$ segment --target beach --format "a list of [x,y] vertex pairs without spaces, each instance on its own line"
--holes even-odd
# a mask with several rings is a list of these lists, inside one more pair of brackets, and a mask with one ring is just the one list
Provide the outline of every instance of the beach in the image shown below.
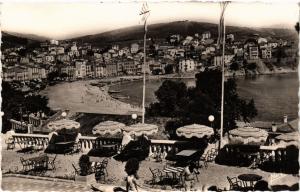
[[74,112],[92,113],[109,114],[114,114],[127,115],[134,113],[134,112],[139,114],[141,111],[141,109],[130,104],[125,103],[111,97],[108,93],[108,86],[101,87],[93,86],[91,84],[99,83],[99,80],[88,80],[86,81],[65,82],[56,85],[47,87],[46,89],[40,92],[40,94],[49,98],[48,106],[53,110],[60,109],[64,110],[67,109]]

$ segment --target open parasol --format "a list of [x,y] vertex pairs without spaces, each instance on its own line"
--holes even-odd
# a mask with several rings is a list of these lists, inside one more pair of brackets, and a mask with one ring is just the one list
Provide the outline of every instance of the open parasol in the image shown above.
[[179,136],[183,136],[187,138],[190,138],[194,137],[199,138],[203,138],[205,136],[210,136],[214,134],[214,132],[213,128],[204,125],[196,124],[191,124],[193,125],[188,125],[181,127],[176,130],[177,135]]
[[130,135],[140,136],[144,134],[145,135],[150,135],[154,134],[158,132],[158,127],[157,125],[149,124],[138,123],[136,124],[124,127],[123,130]]
[[268,136],[268,132],[262,129],[251,127],[242,127],[240,128],[234,129],[229,131],[229,143],[232,144],[244,144],[257,145],[264,144],[266,141]]
[[298,147],[298,149],[300,145],[299,144],[300,135],[299,132],[292,132],[290,133],[285,133],[280,135],[275,138],[275,139],[279,141],[279,146],[287,147],[292,145]]
[[125,124],[119,122],[113,121],[105,121],[96,125],[92,130],[93,134],[98,134],[103,135],[108,134],[113,135],[119,133],[121,133],[122,129],[125,127]]
[[78,129],[80,127],[80,123],[73,120],[67,119],[63,119],[55,121],[54,121],[47,124],[47,127],[52,131],[54,131],[59,130],[64,128],[67,129]]

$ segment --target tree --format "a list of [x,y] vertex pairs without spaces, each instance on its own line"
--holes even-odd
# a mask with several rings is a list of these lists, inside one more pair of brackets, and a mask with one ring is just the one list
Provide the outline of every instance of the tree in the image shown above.
[[[221,97],[222,93],[221,90],[222,74],[220,70],[206,70],[206,71],[196,74],[196,87],[188,89],[183,82],[165,81],[155,94],[157,96],[158,102],[151,104],[148,111],[150,115],[157,115],[169,117],[176,117],[181,122],[176,124],[184,124],[197,123],[210,126],[210,122],[208,120],[208,115],[214,115],[215,119],[214,124],[214,128],[220,128]],[[224,133],[227,131],[236,127],[236,120],[240,120],[249,121],[257,115],[257,111],[253,100],[248,101],[240,98],[237,92],[236,78],[230,78],[225,82],[224,86]]]
[[187,88],[185,84],[186,83],[180,82],[168,80],[164,81],[160,88],[155,92],[155,94],[159,102],[151,104],[149,110],[148,108],[148,113],[153,115],[157,114],[163,116],[172,117],[176,117],[180,115],[178,114],[181,114],[183,107],[187,102]]
[[42,111],[47,114],[50,113],[50,109],[47,105],[48,103],[48,99],[39,95],[25,96],[25,94],[20,91],[14,89],[10,84],[6,82],[2,82],[2,104],[1,108],[4,113],[4,115],[2,119],[2,132],[4,133],[8,130],[10,130],[11,126],[10,119],[20,120],[22,115],[20,112],[22,108],[23,112],[24,110],[29,113],[35,113],[39,111]]
[[174,68],[173,70],[173,65],[171,64],[167,64],[164,69],[165,70],[165,74],[172,74],[174,71],[173,72]]
[[55,78],[59,77],[59,72],[57,71],[53,71],[49,73],[48,72],[47,79],[49,81],[54,81]]

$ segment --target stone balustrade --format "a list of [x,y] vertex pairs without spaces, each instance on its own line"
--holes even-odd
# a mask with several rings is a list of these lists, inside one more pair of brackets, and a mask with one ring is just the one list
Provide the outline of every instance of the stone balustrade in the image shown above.
[[28,134],[14,133],[12,136],[15,142],[15,143],[19,143],[15,146],[21,148],[22,148],[26,145],[30,144],[31,145],[36,145],[43,146],[45,149],[48,145],[49,141],[48,135],[36,134]]
[[[151,141],[149,155],[153,154],[154,153],[176,153],[183,149],[187,141],[167,140],[156,140],[152,139]],[[120,138],[103,138],[88,136],[81,136],[77,139],[79,139],[79,143],[81,143],[82,151],[85,153],[89,152],[92,148],[97,148],[102,145],[109,144],[117,144],[118,148],[122,145],[121,144],[122,139]],[[46,148],[49,142],[49,137],[48,135],[36,134],[26,134],[16,133],[12,135],[12,136],[15,142],[21,144],[18,146],[22,145],[23,141],[27,141],[32,143],[30,144],[36,144],[43,145],[45,149]]]
[[175,154],[177,153],[184,148],[184,146],[189,142],[185,141],[169,140],[156,140],[152,139],[151,141],[149,154],[150,156],[154,153],[162,153],[168,154],[170,153]]

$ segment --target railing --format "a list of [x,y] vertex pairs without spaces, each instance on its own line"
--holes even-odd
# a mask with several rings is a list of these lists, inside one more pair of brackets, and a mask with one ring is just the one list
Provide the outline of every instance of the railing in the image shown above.
[[[176,153],[183,149],[188,142],[187,141],[165,140],[154,140],[152,139],[151,141],[149,154],[158,153]],[[81,144],[82,150],[85,153],[89,152],[92,149],[97,148],[102,145],[109,144],[117,144],[118,148],[122,145],[121,144],[122,139],[120,138],[105,138],[86,136],[80,136],[79,139],[79,143]],[[49,137],[48,135],[36,134],[24,134],[16,133],[12,135],[13,138],[16,143],[20,143],[19,146],[23,145],[24,141],[27,141],[33,143],[31,144],[36,144],[43,145],[45,149],[48,146],[49,142]]]
[[185,146],[188,142],[186,141],[168,140],[154,140],[152,139],[151,141],[149,155],[153,154],[154,153],[165,153],[169,154],[170,153],[175,154],[184,148]]
[[[44,147],[45,149],[48,145],[49,141],[48,135],[34,134],[22,134],[16,133],[12,135],[13,138],[15,142],[16,143],[20,144],[15,146],[21,148],[25,147],[26,143],[27,142],[32,144],[33,145],[45,146]],[[27,141],[25,142],[23,141]]]

